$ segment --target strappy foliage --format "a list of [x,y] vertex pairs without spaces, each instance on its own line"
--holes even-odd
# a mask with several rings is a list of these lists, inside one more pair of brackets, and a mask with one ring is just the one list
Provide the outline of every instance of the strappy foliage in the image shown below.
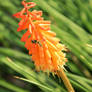
[[[43,18],[44,16],[46,20],[51,20],[52,22],[51,29],[56,33],[58,38],[60,38],[61,42],[67,46],[68,50],[67,54],[68,62],[67,62],[65,67],[66,69],[66,73],[68,77],[76,92],[92,92],[92,41],[92,0],[32,0],[37,4],[36,9],[39,10],[43,10]],[[31,61],[27,51],[24,46],[24,45],[20,40],[23,34],[16,32],[18,25],[17,27],[18,20],[14,18],[13,17],[12,15],[17,12],[21,10],[22,6],[21,5],[21,0],[0,0],[0,92],[29,92],[33,91],[34,92],[67,92],[66,88],[64,86],[62,81],[58,77],[51,74],[46,74],[42,72],[36,72],[34,66],[34,65]],[[26,1],[31,1],[29,0],[28,0]]]

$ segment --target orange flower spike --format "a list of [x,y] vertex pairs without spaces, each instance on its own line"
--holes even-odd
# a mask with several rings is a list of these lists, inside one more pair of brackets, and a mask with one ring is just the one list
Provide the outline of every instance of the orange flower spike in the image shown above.
[[24,0],[22,2],[22,4],[24,7],[21,11],[13,15],[14,17],[19,18],[21,19],[18,25],[20,26],[18,27],[17,31],[21,31],[27,29],[27,30],[24,34],[21,39],[22,42],[25,42],[25,46],[29,51],[29,55],[32,55],[32,60],[33,60],[37,70],[41,70],[45,72],[47,71],[52,72],[55,74],[56,74],[62,78],[65,85],[69,92],[74,92],[74,91],[68,79],[63,70],[63,68],[65,64],[67,61],[66,57],[65,59],[65,54],[61,51],[63,50],[67,51],[66,50],[65,46],[60,43],[59,44],[60,39],[56,38],[56,33],[51,31],[50,30],[50,26],[51,22],[49,21],[45,21],[43,17],[42,16],[42,11],[32,10],[34,11],[30,11],[28,10],[36,5],[34,2],[27,2]]

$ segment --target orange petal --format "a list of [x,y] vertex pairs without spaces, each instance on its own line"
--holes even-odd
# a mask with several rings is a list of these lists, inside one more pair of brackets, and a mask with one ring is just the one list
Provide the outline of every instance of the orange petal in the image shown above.
[[51,31],[43,31],[43,33],[47,35],[52,37],[56,36],[56,33]]
[[30,36],[30,31],[28,31],[22,36],[21,41],[25,42],[28,38],[29,34]]
[[44,64],[45,62],[44,67],[44,69],[49,69],[51,65],[52,61],[51,63],[51,55],[48,49],[48,47],[45,42],[43,42],[44,54],[45,59]]
[[55,45],[53,45],[50,41],[46,40],[46,42],[49,48],[53,51],[57,51],[57,47],[56,49]]

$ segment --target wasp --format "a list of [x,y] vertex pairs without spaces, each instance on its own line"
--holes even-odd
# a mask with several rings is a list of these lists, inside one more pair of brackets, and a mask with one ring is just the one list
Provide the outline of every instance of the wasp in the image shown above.
[[40,44],[38,45],[42,46],[41,42],[36,40],[31,40],[31,42],[35,44]]

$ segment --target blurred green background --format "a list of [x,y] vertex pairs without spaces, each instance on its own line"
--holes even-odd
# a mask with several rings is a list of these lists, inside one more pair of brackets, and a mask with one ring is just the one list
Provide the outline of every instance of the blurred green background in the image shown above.
[[[67,71],[66,70],[66,75],[67,75],[76,92],[92,92],[92,0],[33,0],[38,5],[33,9],[42,10],[43,12],[43,16],[46,20],[50,20],[52,21],[51,30],[57,33],[57,37],[60,38],[62,43],[65,44],[68,49],[67,56],[69,62],[68,63],[67,62],[65,67]],[[67,91],[61,79],[56,76],[54,76],[51,74],[49,75],[45,73],[41,72],[36,72],[35,69],[34,65],[28,54],[28,52],[25,48],[23,43],[20,41],[21,35],[22,37],[23,32],[17,32],[18,22],[20,20],[15,19],[12,15],[15,13],[20,11],[20,10],[24,7],[20,5],[22,0],[0,0],[0,92],[67,92]],[[33,1],[31,0],[26,0],[29,1]]]

